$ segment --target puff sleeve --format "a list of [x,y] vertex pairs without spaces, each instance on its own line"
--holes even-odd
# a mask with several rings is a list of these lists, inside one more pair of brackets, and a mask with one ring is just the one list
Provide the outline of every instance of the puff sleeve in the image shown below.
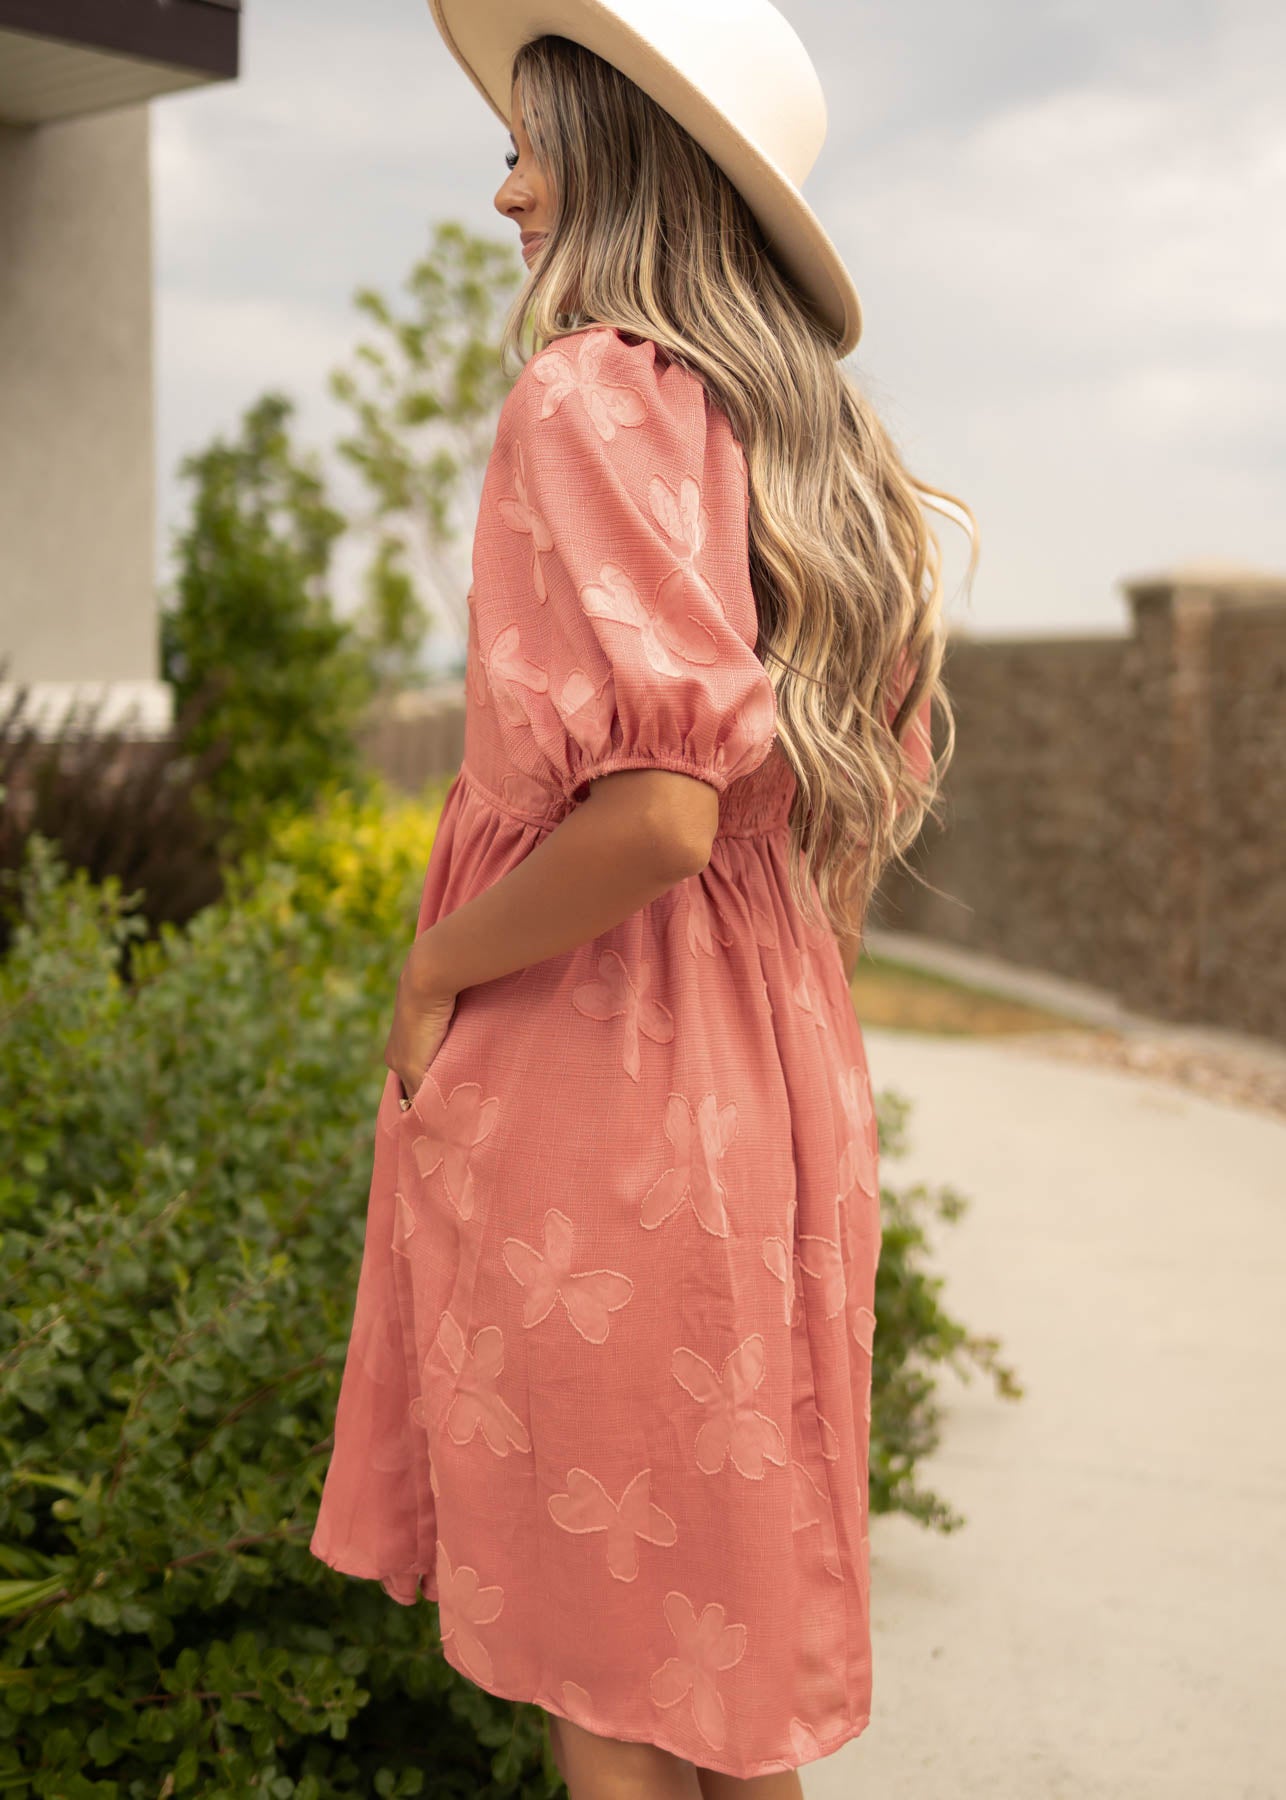
[[585,797],[590,780],[615,770],[653,767],[688,773],[720,790],[764,761],[776,735],[775,695],[755,649],[757,620],[748,564],[746,472],[743,453],[722,410],[710,404],[697,377],[664,357],[650,339],[632,343],[608,328],[592,328],[560,339],[529,360],[505,401],[497,435],[486,587],[495,598],[492,618],[478,621],[484,643],[503,646],[515,760],[574,800]]

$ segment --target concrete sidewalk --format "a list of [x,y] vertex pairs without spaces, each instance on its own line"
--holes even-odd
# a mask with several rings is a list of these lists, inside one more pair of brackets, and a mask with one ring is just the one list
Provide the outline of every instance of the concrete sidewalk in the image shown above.
[[807,1800],[1284,1800],[1286,1788],[1282,1703],[1286,1674],[1281,1618],[1286,1599],[1286,1449],[1281,1426],[1286,1377],[1281,1288],[1286,1259],[1286,1122],[1130,1072],[1055,1062],[999,1040],[957,1040],[866,1029],[875,1089],[895,1088],[911,1100],[909,1157],[884,1164],[887,1183],[951,1182],[974,1202],[960,1223],[934,1227],[932,1259],[948,1310],[978,1332],[995,1332],[1027,1395],[1014,1403],[943,1373],[943,1446],[920,1475],[969,1519],[950,1537],[890,1516],[872,1521],[873,1723],[848,1747],[803,1769]]

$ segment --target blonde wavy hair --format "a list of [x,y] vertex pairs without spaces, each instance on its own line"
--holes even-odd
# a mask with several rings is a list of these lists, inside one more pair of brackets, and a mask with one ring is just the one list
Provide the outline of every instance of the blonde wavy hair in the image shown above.
[[[522,46],[513,64],[527,136],[551,190],[555,217],[532,275],[520,291],[504,327],[500,354],[507,366],[592,323],[653,340],[666,356],[695,373],[727,416],[746,455],[749,477],[749,558],[759,622],[757,650],[777,694],[779,744],[798,782],[790,819],[790,888],[809,921],[816,923],[812,889],[835,932],[859,937],[873,893],[890,860],[914,872],[905,855],[937,801],[955,746],[955,720],[940,670],[943,660],[941,551],[920,507],[946,501],[969,521],[972,548],[966,586],[977,564],[978,536],[973,514],[957,497],[911,478],[873,408],[836,358],[836,340],[772,257],[763,232],[733,183],[684,127],[616,67],[571,39],[546,34]],[[926,694],[941,721],[942,744],[922,782],[909,769],[903,741]],[[884,720],[898,679],[916,671],[890,724]]]

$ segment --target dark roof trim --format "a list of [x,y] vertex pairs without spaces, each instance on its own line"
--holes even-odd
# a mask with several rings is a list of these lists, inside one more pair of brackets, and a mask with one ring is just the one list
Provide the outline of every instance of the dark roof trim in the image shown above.
[[238,74],[239,9],[227,0],[0,0],[0,28],[21,31],[37,36],[221,77],[234,77]]

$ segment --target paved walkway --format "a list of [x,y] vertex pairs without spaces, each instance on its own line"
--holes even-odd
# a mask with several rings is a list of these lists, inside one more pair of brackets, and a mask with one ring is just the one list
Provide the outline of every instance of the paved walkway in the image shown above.
[[872,1521],[874,1718],[858,1740],[804,1770],[806,1800],[1266,1800],[1285,1797],[1283,1611],[1286,1606],[1286,1336],[1281,1327],[1286,1244],[1286,1120],[1138,1073],[1055,1060],[1010,1041],[935,1038],[866,1028],[875,1088],[894,1087],[912,1099],[909,1157],[884,1163],[886,1182],[950,1181],[974,1201],[960,1223],[934,1227],[933,1269],[945,1275],[944,1304],[977,1331],[996,1333],[1027,1394],[1014,1403],[943,1373],[944,1442],[922,1475],[969,1518],[949,1537],[890,1516]]

